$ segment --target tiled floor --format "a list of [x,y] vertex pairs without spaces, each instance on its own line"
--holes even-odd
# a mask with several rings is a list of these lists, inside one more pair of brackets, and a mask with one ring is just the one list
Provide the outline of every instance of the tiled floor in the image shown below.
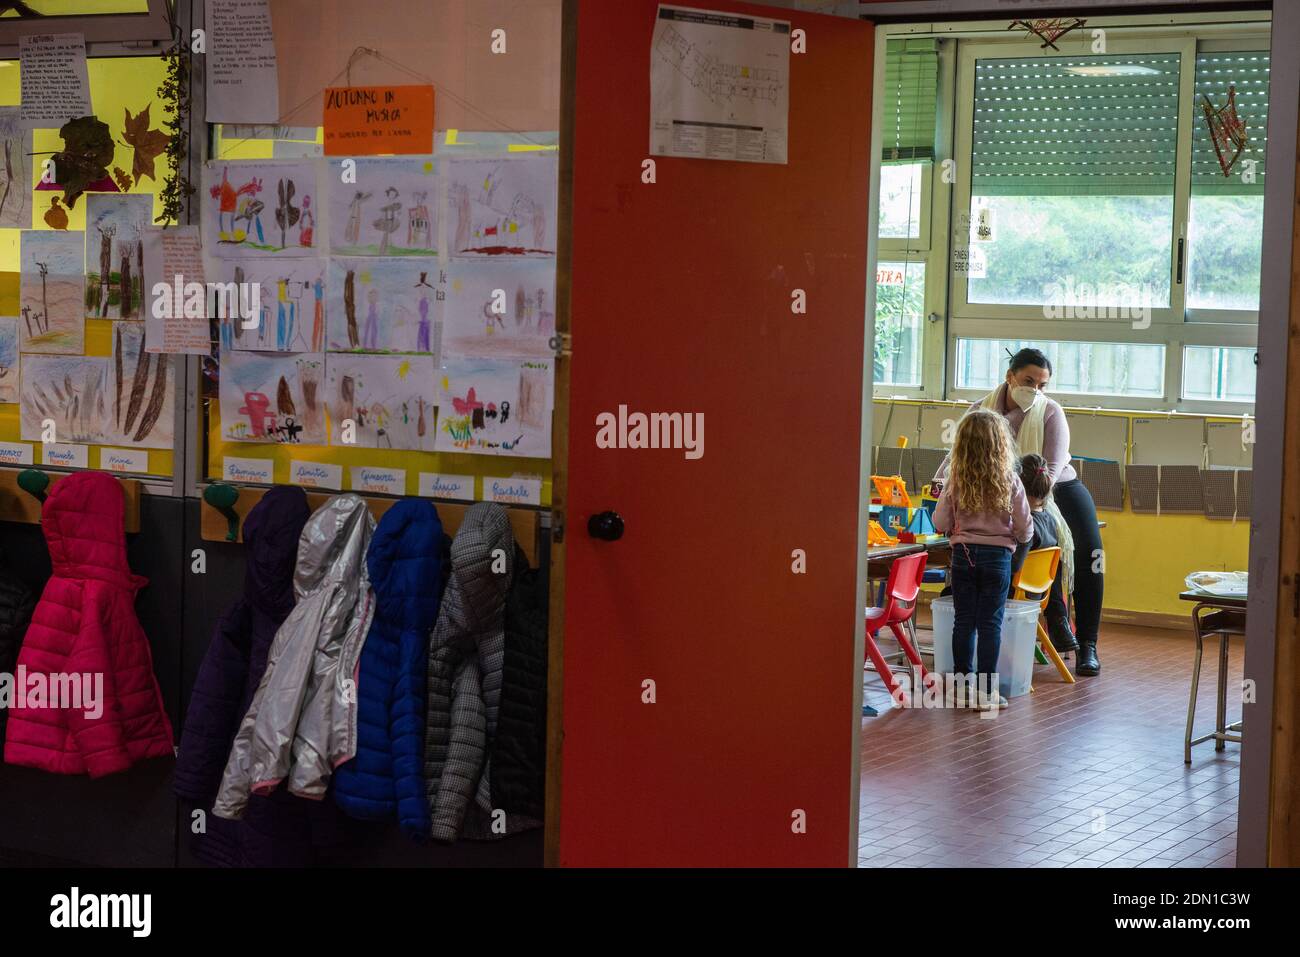
[[[1105,625],[1099,648],[1103,674],[1065,686],[1050,666],[1036,666],[1035,693],[1015,699],[992,721],[970,711],[895,709],[876,673],[867,671],[865,700],[880,711],[880,717],[863,718],[859,866],[1230,867],[1234,865],[1240,746],[1231,742],[1219,753],[1210,741],[1193,748],[1191,767],[1183,764],[1183,735],[1194,644],[1190,633]],[[1207,643],[1197,714],[1197,735],[1213,728],[1217,644]],[[1234,644],[1230,653],[1228,721],[1240,719],[1242,645]],[[881,640],[886,654],[897,647]]]

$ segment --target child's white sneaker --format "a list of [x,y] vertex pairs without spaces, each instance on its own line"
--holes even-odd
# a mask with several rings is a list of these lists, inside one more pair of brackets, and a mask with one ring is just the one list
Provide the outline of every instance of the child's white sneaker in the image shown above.
[[983,712],[993,711],[1008,708],[1008,702],[1006,698],[999,693],[995,694],[990,694],[981,692],[978,697],[977,709]]

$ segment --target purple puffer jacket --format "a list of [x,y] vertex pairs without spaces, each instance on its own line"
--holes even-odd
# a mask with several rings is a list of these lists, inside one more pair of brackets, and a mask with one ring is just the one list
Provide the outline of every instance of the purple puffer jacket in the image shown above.
[[[266,669],[268,652],[277,631],[294,606],[293,582],[299,537],[311,511],[302,488],[279,487],[270,490],[248,514],[243,526],[246,566],[244,594],[219,620],[199,672],[186,715],[174,777],[174,789],[178,797],[203,810],[203,833],[194,834],[192,848],[199,860],[218,866],[306,866],[326,862],[349,841],[349,824],[332,801],[314,802],[279,792],[251,799],[244,817],[237,822],[218,818],[211,810],[236,733]],[[194,816],[187,812],[181,826],[194,831]]]

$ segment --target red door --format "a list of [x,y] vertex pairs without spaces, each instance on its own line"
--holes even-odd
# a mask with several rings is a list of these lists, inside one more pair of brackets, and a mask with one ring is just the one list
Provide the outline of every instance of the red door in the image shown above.
[[[657,183],[642,183],[642,164],[649,156],[650,54],[658,0],[578,0],[573,151],[571,358],[559,858],[562,865],[843,866],[851,860],[854,688],[862,669],[854,654],[857,594],[873,30],[867,23],[782,9],[710,0],[699,7],[787,20],[806,33],[807,52],[791,54],[788,166],[657,157]],[[703,413],[703,455],[690,458],[682,448],[598,448],[598,417],[620,413]],[[621,515],[626,529],[617,542],[590,537],[587,519],[609,509]],[[793,312],[795,289],[806,294],[807,314]],[[805,556],[806,572],[795,573],[796,548]]]

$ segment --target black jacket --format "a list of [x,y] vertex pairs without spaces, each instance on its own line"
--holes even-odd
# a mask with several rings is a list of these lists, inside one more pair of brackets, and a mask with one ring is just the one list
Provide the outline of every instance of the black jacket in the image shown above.
[[515,575],[507,596],[505,612],[505,655],[497,734],[490,751],[491,791],[496,805],[510,814],[543,820],[545,785],[547,678],[548,596],[546,583],[540,570],[530,568],[523,550],[515,546]]
[[[25,585],[6,571],[0,571],[0,675],[13,675],[19,657],[19,653],[35,604],[35,598]],[[0,742],[3,742],[8,709],[0,707]]]

